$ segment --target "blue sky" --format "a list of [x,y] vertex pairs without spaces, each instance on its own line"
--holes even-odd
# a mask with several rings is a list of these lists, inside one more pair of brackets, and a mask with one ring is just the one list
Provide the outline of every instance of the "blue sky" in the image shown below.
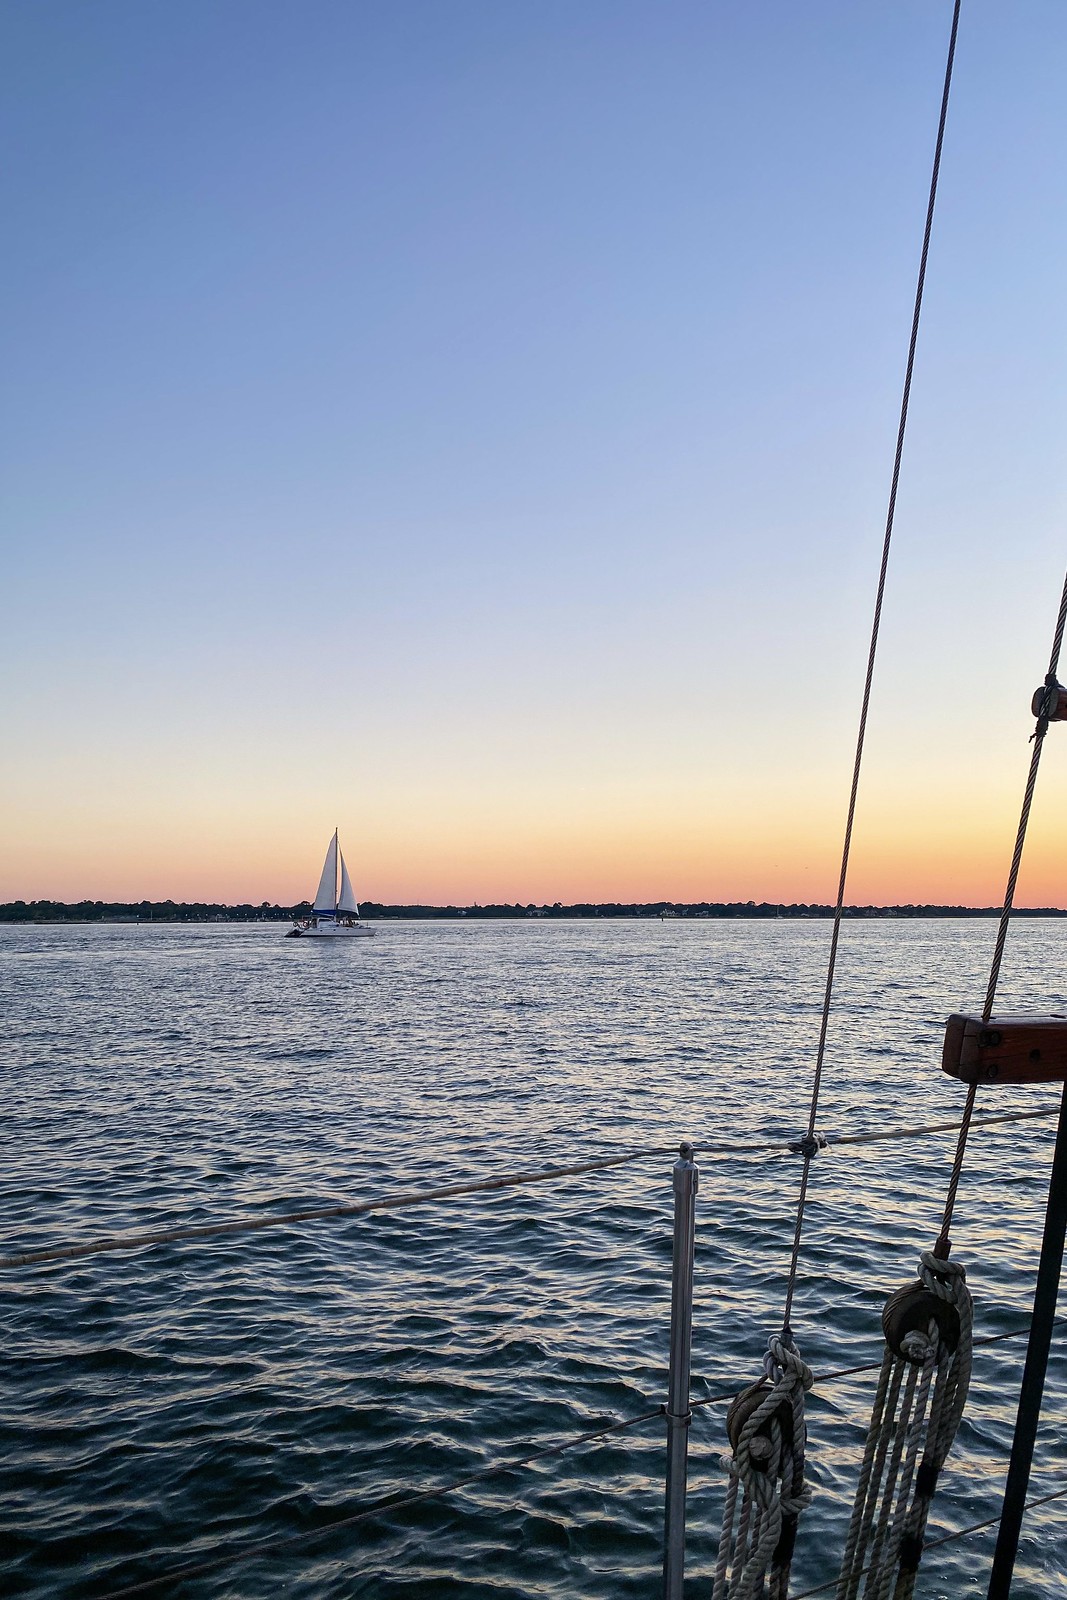
[[[22,4],[0,16],[4,174],[2,483],[7,570],[0,647],[12,695],[3,736],[12,771],[1,820],[14,847],[0,893],[298,895],[338,821],[366,895],[468,898],[646,894],[829,897],[880,535],[950,11],[948,3],[569,4]],[[1065,558],[1065,8],[1052,0],[965,3],[870,747],[867,886],[880,899],[938,898],[958,878],[961,898],[995,899],[1025,757],[1025,703],[1042,670]],[[1067,898],[1051,820],[1067,795],[1067,763],[1052,749],[1035,889]]]

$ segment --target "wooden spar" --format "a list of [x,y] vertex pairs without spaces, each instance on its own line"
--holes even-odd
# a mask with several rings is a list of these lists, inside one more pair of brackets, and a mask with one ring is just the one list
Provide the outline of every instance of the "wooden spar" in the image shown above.
[[1053,1014],[1034,1017],[992,1017],[987,1021],[976,1015],[954,1014],[947,1021],[941,1068],[947,1073],[971,1084],[996,1083],[1017,1084],[1067,1081],[1067,1016]]

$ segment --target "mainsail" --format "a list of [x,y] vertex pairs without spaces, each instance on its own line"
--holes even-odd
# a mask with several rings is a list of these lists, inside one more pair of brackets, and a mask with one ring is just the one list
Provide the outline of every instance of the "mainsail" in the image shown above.
[[357,903],[342,852],[340,858],[341,887],[337,907],[338,912],[359,916],[359,907]]
[[336,829],[327,851],[323,869],[313,906],[316,916],[334,916],[337,905],[337,874],[338,838]]

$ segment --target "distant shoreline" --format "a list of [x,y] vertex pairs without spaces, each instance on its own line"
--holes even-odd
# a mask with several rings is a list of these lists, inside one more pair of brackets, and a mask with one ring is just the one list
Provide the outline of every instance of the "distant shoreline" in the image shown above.
[[[361,904],[361,917],[368,921],[409,920],[587,920],[591,919],[786,920],[817,920],[832,917],[834,908],[830,905],[739,902],[657,902],[642,903],[502,904],[456,906]],[[285,922],[310,915],[311,907],[305,902],[294,906],[158,902],[127,903],[94,901],[66,903],[43,900],[0,904],[0,924],[127,923]],[[1000,907],[910,905],[846,905],[843,915],[849,919],[989,918],[1000,915]],[[1065,917],[1064,908],[1016,908],[1016,917]]]

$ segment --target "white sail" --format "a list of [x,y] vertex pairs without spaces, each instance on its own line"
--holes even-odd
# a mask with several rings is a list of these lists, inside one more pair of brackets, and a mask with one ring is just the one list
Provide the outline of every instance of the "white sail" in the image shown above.
[[342,851],[340,855],[340,863],[341,885],[337,908],[339,912],[359,917],[359,907],[355,897]]
[[313,906],[316,915],[328,914],[334,915],[337,905],[337,873],[338,839],[336,829],[327,851],[323,869]]

